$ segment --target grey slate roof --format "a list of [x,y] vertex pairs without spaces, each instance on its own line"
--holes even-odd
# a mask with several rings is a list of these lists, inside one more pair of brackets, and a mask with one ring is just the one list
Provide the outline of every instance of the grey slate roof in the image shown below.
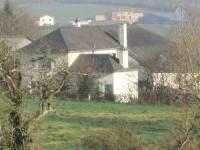
[[103,55],[97,54],[90,54],[86,55],[82,54],[84,55],[80,55],[70,67],[69,70],[72,72],[76,72],[88,74],[101,75],[112,73],[116,71],[122,70],[123,68],[117,61],[115,58],[110,55],[106,54],[101,54]]
[[22,52],[27,53],[31,53],[45,51],[49,50],[49,51],[57,53],[62,52],[64,53],[67,52],[66,49],[66,45],[64,40],[63,39],[62,35],[60,31],[60,29],[58,29],[54,31],[37,40],[32,42],[32,43],[21,49]]
[[[170,70],[170,66],[172,61],[169,59],[171,58],[170,54],[173,49],[174,43],[157,34],[151,32],[140,27],[136,25],[129,25],[128,28],[128,45],[129,55],[143,66],[154,72],[164,71],[168,71]],[[113,25],[111,26],[102,26],[102,30],[108,33],[113,38],[117,40],[118,40],[118,27],[117,25]],[[131,64],[134,65],[136,64]],[[166,64],[168,65],[163,65]]]
[[[91,50],[100,49],[105,49],[116,48],[120,47],[118,36],[118,25],[104,25],[102,26],[84,26],[80,28],[70,27],[62,27],[54,31],[29,45],[22,49],[24,53],[25,52],[33,52],[33,50],[46,50],[47,46],[51,51],[56,53],[60,52],[77,51]],[[165,71],[168,69],[162,64],[167,64],[171,62],[168,56],[172,49],[170,41],[162,37],[136,25],[128,25],[128,42],[129,56],[136,60],[141,65],[153,71],[159,71],[163,70]],[[135,64],[131,64],[130,66],[135,66]]]
[[0,42],[4,42],[14,51],[24,47],[25,46],[29,45],[31,42],[29,39],[19,36],[18,37],[12,36],[1,36],[0,38]]
[[60,31],[67,47],[67,49],[68,51],[73,50],[82,50],[101,49],[107,49],[119,47],[119,43],[114,39],[108,36],[106,32],[102,32],[101,28],[99,27],[83,27],[79,28],[70,27],[66,28],[60,28]]
[[34,50],[39,50],[44,47],[48,47],[52,52],[56,52],[60,51],[64,52],[73,51],[90,50],[101,49],[110,49],[120,47],[119,42],[114,39],[108,36],[106,32],[105,32],[99,27],[83,27],[79,28],[71,27],[62,27],[41,38],[37,40],[31,44],[26,47],[23,48],[23,52],[30,52]]

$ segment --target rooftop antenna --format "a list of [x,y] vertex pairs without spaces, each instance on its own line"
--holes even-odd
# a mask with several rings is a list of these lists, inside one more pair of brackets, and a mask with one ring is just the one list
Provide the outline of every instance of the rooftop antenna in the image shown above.
[[42,13],[43,17],[45,15],[47,15],[47,9],[48,11],[47,7],[47,3],[48,5],[47,0],[41,0],[41,5]]

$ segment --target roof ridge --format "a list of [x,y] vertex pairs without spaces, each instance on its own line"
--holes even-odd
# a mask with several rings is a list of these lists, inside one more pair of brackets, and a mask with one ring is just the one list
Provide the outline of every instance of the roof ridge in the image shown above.
[[63,41],[65,48],[66,51],[68,51],[67,43],[66,42],[64,38],[63,34],[60,27],[59,29],[58,27],[59,32],[61,36],[61,38]]

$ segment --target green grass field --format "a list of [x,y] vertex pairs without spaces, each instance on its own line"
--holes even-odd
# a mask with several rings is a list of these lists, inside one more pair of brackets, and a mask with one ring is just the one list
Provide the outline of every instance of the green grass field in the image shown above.
[[[173,127],[172,121],[179,114],[180,108],[162,105],[141,105],[121,104],[117,104],[110,102],[102,103],[104,102],[90,102],[68,101],[60,100],[58,101],[53,101],[53,105],[56,109],[56,113],[51,113],[45,117],[33,126],[32,133],[34,138],[33,145],[34,150],[40,149],[49,150],[75,150],[76,145],[80,143],[80,139],[94,131],[103,130],[109,131],[118,123],[127,122],[136,129],[133,132],[143,139],[145,144],[149,147],[155,148],[163,144],[166,140],[170,132],[170,128]],[[33,111],[37,109],[37,102],[33,101],[29,101],[23,104],[27,112]]]
[[[119,123],[126,122],[134,128],[133,134],[134,133],[143,140],[146,146],[150,147],[150,149],[154,149],[164,144],[169,135],[171,130],[174,126],[174,122],[175,118],[181,114],[181,107],[170,106],[162,105],[148,105],[118,104],[110,102],[85,102],[65,100],[56,100],[52,101],[52,106],[56,109],[56,113],[51,113],[46,116],[39,121],[31,127],[31,132],[33,137],[33,141],[32,150],[72,150],[76,149],[76,145],[80,143],[81,138],[88,135],[92,132],[102,130],[106,131],[110,131]],[[23,104],[23,111],[26,113],[31,113],[37,110],[38,105],[37,101],[26,100]],[[7,102],[1,98],[0,101],[0,112],[4,111],[6,110]]]

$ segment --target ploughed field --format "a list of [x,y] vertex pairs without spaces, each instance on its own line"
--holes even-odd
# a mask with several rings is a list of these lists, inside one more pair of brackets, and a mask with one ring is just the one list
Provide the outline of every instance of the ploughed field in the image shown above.
[[[76,149],[76,145],[80,143],[80,139],[88,135],[92,132],[101,131],[103,130],[110,131],[117,123],[126,122],[134,128],[133,132],[144,141],[144,144],[153,149],[156,148],[165,143],[174,125],[174,119],[181,114],[181,109],[180,107],[161,105],[148,105],[118,104],[110,102],[86,102],[67,100],[61,99],[63,100],[56,100],[52,101],[53,106],[56,110],[56,113],[51,113],[46,116],[36,123],[32,128],[33,144],[32,148],[35,150],[39,149],[46,150],[72,150]],[[31,100],[26,100],[23,105],[25,112],[30,113],[34,112],[38,107],[38,102]],[[5,100],[0,99],[0,111],[6,108],[5,105],[6,105]]]

